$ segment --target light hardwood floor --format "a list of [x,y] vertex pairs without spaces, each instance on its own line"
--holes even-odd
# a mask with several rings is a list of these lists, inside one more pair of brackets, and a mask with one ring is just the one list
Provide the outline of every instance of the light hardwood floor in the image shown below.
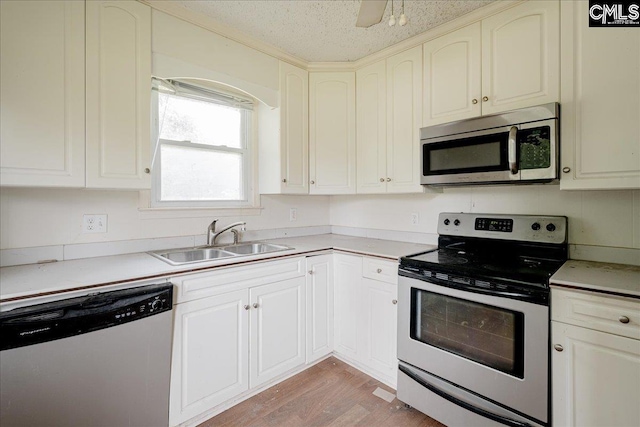
[[274,386],[201,424],[199,427],[230,426],[250,426],[254,427],[279,426],[301,427],[314,426],[392,426],[443,427],[443,425],[414,409],[405,408],[404,404],[396,399],[390,403],[372,394],[377,387],[393,392],[390,388],[336,358],[331,357],[297,375]]

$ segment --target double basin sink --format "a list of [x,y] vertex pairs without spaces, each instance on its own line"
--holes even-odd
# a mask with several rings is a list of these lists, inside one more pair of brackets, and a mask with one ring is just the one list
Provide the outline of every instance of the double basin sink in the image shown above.
[[261,242],[252,242],[250,243],[243,243],[220,247],[211,247],[211,246],[196,248],[156,251],[148,252],[153,256],[162,260],[172,265],[180,265],[190,263],[202,262],[234,257],[255,255],[293,249],[292,247]]

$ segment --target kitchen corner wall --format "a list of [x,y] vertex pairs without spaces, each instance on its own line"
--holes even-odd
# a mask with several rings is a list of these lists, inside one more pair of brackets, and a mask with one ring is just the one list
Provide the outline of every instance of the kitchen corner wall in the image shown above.
[[[214,212],[209,216],[186,218],[156,218],[155,212],[139,211],[139,193],[135,191],[107,191],[95,190],[14,188],[2,187],[0,191],[0,249],[9,249],[68,244],[121,241],[139,239],[181,236],[205,235],[208,224],[215,218],[220,218],[220,226],[240,220],[247,222],[247,231],[264,230],[295,227],[328,226],[329,222],[329,196],[261,196],[262,211],[246,215],[218,216]],[[83,234],[81,229],[83,214],[108,214],[108,233]],[[297,221],[289,221],[289,208],[297,208]]]
[[[442,193],[433,193],[406,195],[346,196],[331,196],[331,206],[330,221],[332,226],[337,226],[425,233],[435,236],[437,229],[438,213],[443,212],[457,212],[562,215],[569,218],[569,244],[579,245],[640,249],[640,191],[560,191],[557,185],[531,185],[521,186],[448,188]],[[418,225],[412,225],[412,214],[419,214]]]

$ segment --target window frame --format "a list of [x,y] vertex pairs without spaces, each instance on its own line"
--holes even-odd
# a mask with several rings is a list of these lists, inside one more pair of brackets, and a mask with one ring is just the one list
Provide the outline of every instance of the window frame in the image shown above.
[[[159,92],[153,89],[151,102],[152,120],[152,160],[151,187],[149,203],[151,209],[161,209],[166,208],[181,209],[230,209],[260,207],[256,189],[257,185],[256,155],[257,117],[255,101],[254,108],[250,110],[239,108],[241,115],[241,137],[244,141],[246,148],[237,148],[163,139],[159,138],[160,127],[159,106]],[[161,200],[161,149],[163,145],[199,149],[215,152],[237,153],[242,155],[242,199],[238,200]],[[232,93],[228,93],[234,96],[248,97]],[[226,91],[219,90],[219,93],[227,95]]]

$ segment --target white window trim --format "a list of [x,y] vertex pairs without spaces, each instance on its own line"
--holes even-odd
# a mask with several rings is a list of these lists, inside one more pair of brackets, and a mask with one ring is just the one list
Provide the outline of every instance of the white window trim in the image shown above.
[[[243,166],[249,173],[248,179],[244,180],[244,199],[239,201],[226,200],[184,201],[160,201],[160,151],[158,97],[158,92],[153,90],[151,99],[152,127],[151,132],[152,142],[151,146],[152,166],[152,184],[150,192],[144,191],[140,192],[140,204],[139,211],[157,211],[161,212],[174,211],[183,211],[182,215],[163,215],[159,217],[195,217],[208,216],[214,213],[226,213],[232,215],[241,208],[243,214],[259,215],[262,209],[260,205],[260,197],[257,190],[258,186],[257,138],[258,130],[257,108],[252,109],[251,120],[243,120],[245,125],[243,131],[248,133],[246,150],[224,147],[213,147],[206,145],[168,140],[161,140],[165,143],[178,146],[201,147],[217,151],[238,152],[247,151],[243,159]],[[186,215],[189,211],[193,215]]]

